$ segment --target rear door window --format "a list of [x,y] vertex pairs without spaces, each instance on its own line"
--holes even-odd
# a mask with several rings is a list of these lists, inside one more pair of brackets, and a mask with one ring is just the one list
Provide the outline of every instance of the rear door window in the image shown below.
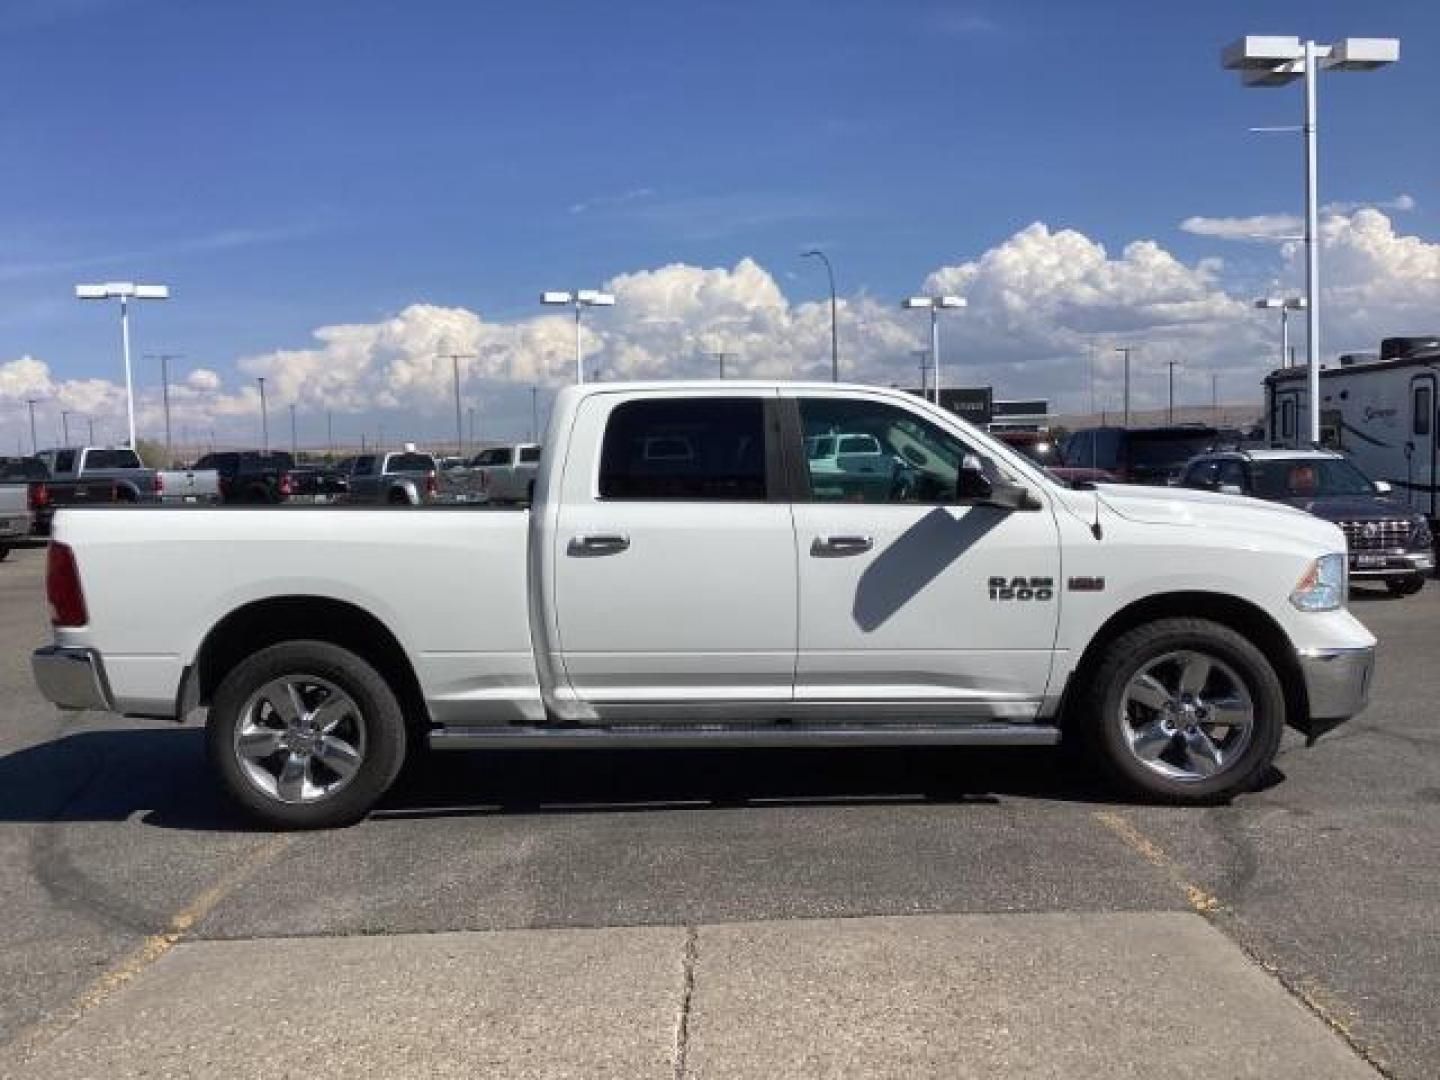
[[524,447],[520,449],[519,459],[521,464],[533,464],[539,462],[541,454],[541,447]]
[[436,466],[433,458],[428,455],[412,453],[401,453],[390,456],[386,468],[386,472],[427,472],[435,470]]
[[767,500],[765,410],[760,398],[640,399],[621,404],[610,415],[602,444],[599,486],[603,500],[691,500],[753,502]]
[[96,449],[87,451],[84,464],[86,469],[99,470],[140,469],[144,467],[135,451],[128,449]]

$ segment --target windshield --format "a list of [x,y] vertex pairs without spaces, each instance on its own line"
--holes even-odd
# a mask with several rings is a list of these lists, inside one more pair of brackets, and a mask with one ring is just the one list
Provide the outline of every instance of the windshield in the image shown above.
[[1258,497],[1276,499],[1299,498],[1308,499],[1355,495],[1375,495],[1373,483],[1349,461],[1338,459],[1297,458],[1258,461],[1253,463],[1254,492]]
[[1153,467],[1175,467],[1183,464],[1191,458],[1207,450],[1213,441],[1213,434],[1207,433],[1132,432],[1128,438],[1128,461],[1132,466]]

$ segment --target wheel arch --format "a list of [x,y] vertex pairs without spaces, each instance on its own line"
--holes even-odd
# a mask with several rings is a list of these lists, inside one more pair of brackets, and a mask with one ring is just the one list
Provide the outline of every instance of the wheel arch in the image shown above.
[[1153,595],[1133,602],[1115,613],[1101,626],[1086,647],[1067,684],[1061,708],[1062,723],[1068,720],[1070,706],[1090,678],[1109,644],[1135,627],[1166,618],[1183,617],[1207,619],[1229,628],[1250,640],[1271,662],[1284,690],[1287,723],[1293,726],[1308,717],[1308,698],[1302,670],[1293,644],[1279,623],[1258,605],[1231,594],[1196,591],[1181,591]]
[[349,650],[373,666],[394,690],[410,728],[429,729],[430,717],[414,666],[392,631],[373,614],[349,602],[321,596],[293,595],[256,600],[231,612],[212,627],[202,643],[182,687],[177,717],[182,720],[195,706],[209,705],[218,686],[236,665],[259,650],[287,641],[308,640],[324,641]]

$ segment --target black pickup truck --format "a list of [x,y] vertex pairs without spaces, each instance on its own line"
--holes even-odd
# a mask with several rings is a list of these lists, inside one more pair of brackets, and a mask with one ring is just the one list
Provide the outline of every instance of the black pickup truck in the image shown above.
[[119,489],[114,478],[81,479],[56,483],[44,459],[31,456],[0,458],[0,485],[26,486],[28,507],[32,515],[32,536],[43,537],[49,535],[51,522],[57,509],[70,506],[79,507],[108,504],[120,501]]
[[197,470],[214,469],[219,477],[221,502],[228,504],[276,504],[290,501],[323,503],[334,501],[345,491],[345,479],[333,470],[296,465],[291,454],[283,452],[263,453],[251,451],[230,451],[207,454],[194,464]]

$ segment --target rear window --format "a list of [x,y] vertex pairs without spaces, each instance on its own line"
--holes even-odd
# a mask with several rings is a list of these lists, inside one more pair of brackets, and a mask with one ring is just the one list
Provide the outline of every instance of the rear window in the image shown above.
[[482,451],[473,458],[472,465],[476,467],[492,467],[505,466],[510,463],[511,455],[510,447],[494,447]]
[[386,467],[388,472],[427,472],[436,470],[436,465],[434,459],[428,455],[404,453],[391,456]]
[[48,471],[43,462],[36,458],[13,459],[0,460],[0,481],[16,482],[21,481],[44,480],[48,478]]
[[520,463],[525,464],[531,464],[539,462],[541,454],[541,447],[525,447],[520,450]]
[[1180,465],[1210,448],[1215,438],[1212,434],[1172,433],[1162,432],[1150,433],[1134,432],[1128,437],[1127,458],[1131,465],[1168,467]]
[[135,451],[130,449],[96,449],[87,452],[84,461],[84,469],[95,470],[139,469],[144,467]]
[[606,499],[754,501],[766,500],[764,409],[760,398],[739,399],[669,400],[636,400],[618,406],[610,416],[602,446],[599,495]]

